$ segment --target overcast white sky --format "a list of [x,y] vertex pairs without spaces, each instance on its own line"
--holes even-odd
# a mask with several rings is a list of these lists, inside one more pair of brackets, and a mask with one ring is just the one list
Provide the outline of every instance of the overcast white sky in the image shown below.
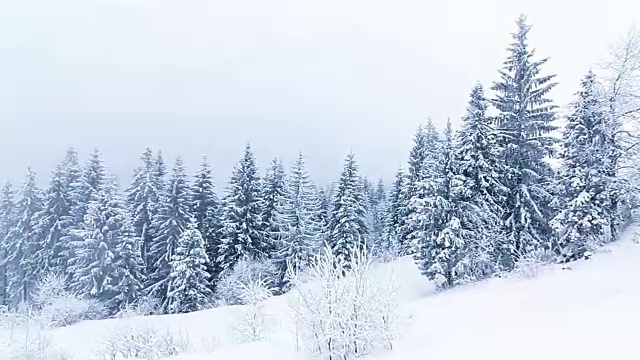
[[307,155],[311,175],[321,183],[336,179],[346,152],[353,148],[365,174],[390,179],[407,157],[414,129],[429,116],[441,125],[449,115],[455,122],[463,115],[469,91],[476,81],[491,85],[503,60],[517,14],[525,12],[534,26],[529,40],[541,56],[552,57],[545,72],[557,73],[560,84],[554,95],[560,104],[567,103],[584,73],[605,54],[608,45],[640,19],[640,5],[637,1],[621,0],[562,1],[468,0],[427,1],[421,0],[47,0],[0,0],[0,180],[20,181],[29,164],[44,178],[62,157],[67,146],[74,145],[84,156],[96,145],[103,151],[110,170],[127,182],[144,147],[161,148],[170,160],[181,154],[192,172],[204,153],[210,154],[219,188],[224,185],[247,140],[254,145],[262,171],[274,155],[290,162],[299,150]]

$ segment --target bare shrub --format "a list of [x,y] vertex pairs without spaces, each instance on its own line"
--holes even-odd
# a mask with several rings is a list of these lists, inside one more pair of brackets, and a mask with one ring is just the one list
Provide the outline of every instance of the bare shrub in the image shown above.
[[313,358],[332,360],[353,358],[368,355],[381,348],[392,348],[396,332],[398,303],[396,297],[396,288],[393,278],[376,273],[371,266],[371,258],[368,253],[359,249],[353,249],[350,257],[346,262],[339,259],[326,247],[324,255],[313,261],[307,274],[289,274],[290,279],[295,279],[296,286],[293,291],[290,304],[295,316],[296,346],[297,350],[306,350]]
[[133,324],[128,326],[119,326],[111,331],[101,345],[96,356],[97,359],[104,360],[129,359],[137,359],[154,360],[174,356],[191,351],[193,347],[193,345],[187,333],[183,331],[173,332],[155,327],[150,324]]

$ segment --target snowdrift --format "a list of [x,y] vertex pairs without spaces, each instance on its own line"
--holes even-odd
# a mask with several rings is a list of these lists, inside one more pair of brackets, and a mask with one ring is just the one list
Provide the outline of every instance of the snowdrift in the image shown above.
[[[403,258],[388,264],[378,264],[380,275],[393,274],[398,286],[403,319],[400,333],[392,351],[377,354],[374,358],[387,360],[436,359],[520,359],[638,359],[635,341],[640,333],[640,247],[633,240],[640,227],[628,229],[621,240],[609,246],[589,260],[576,262],[566,266],[550,266],[534,279],[506,278],[496,279],[436,294],[432,286],[419,272],[410,258]],[[267,342],[242,344],[234,337],[233,328],[243,310],[243,306],[231,306],[188,314],[141,317],[84,322],[49,332],[52,346],[83,360],[93,358],[104,340],[112,332],[122,332],[134,326],[147,325],[188,336],[192,344],[193,354],[184,354],[174,358],[183,360],[212,359],[300,359],[294,348],[292,319],[286,295],[267,300],[264,304],[270,326]]]

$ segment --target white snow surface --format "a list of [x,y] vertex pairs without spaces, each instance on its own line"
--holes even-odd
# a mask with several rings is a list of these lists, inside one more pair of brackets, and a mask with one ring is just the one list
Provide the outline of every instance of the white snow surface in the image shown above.
[[[640,230],[638,226],[627,229],[621,240],[608,246],[589,260],[580,261],[563,266],[548,266],[537,278],[523,279],[514,277],[498,278],[436,294],[432,286],[420,273],[410,258],[402,258],[391,263],[376,265],[381,274],[393,273],[398,286],[403,320],[400,333],[393,350],[374,355],[377,360],[446,359],[504,360],[551,359],[638,359],[636,342],[640,333],[640,246],[633,241]],[[194,341],[194,353],[173,358],[184,360],[229,359],[293,360],[305,358],[294,351],[291,316],[286,295],[267,300],[264,304],[273,326],[268,341],[248,344],[238,344],[230,330],[243,306],[224,307],[182,315],[170,315],[83,322],[69,327],[52,330],[50,334],[51,344],[72,354],[74,359],[90,359],[96,354],[96,349],[109,331],[126,331],[128,326],[149,322],[156,327],[186,334]]]

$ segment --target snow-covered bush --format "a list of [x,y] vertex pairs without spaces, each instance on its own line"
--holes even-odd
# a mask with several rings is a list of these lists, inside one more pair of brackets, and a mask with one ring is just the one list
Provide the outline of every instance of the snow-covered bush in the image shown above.
[[520,278],[533,278],[540,274],[541,270],[546,266],[555,262],[555,255],[553,252],[544,250],[537,250],[529,252],[520,255],[518,261],[517,261],[513,270],[513,275]]
[[63,360],[68,358],[64,353],[55,351],[50,348],[50,344],[45,332],[47,323],[30,307],[22,306],[15,312],[10,312],[5,309],[0,313],[0,359],[7,360]]
[[295,315],[296,348],[306,350],[314,358],[325,360],[334,360],[365,356],[383,347],[392,348],[396,332],[398,303],[396,297],[396,289],[393,277],[376,272],[371,266],[371,258],[369,254],[358,249],[352,251],[349,259],[343,261],[338,258],[327,248],[324,255],[313,261],[307,274],[289,274],[289,278],[294,279],[296,285],[292,293],[290,305]]
[[126,326],[119,325],[117,328],[113,328],[101,345],[96,356],[96,360],[137,359],[154,360],[168,357],[172,357],[192,350],[192,343],[187,333],[183,331],[172,332],[168,330],[155,327],[149,323],[137,323]]
[[158,315],[162,314],[162,308],[160,302],[157,298],[150,296],[145,296],[140,298],[135,302],[124,306],[120,312],[116,314],[116,317],[121,318],[140,316]]
[[107,310],[102,303],[97,300],[84,298],[77,294],[67,290],[66,281],[64,277],[60,275],[51,274],[45,276],[38,282],[36,291],[34,297],[34,304],[40,319],[46,327],[57,327],[69,325],[82,320],[92,320],[104,318],[107,314]]
[[268,333],[271,323],[271,318],[264,310],[263,301],[273,296],[275,288],[271,286],[269,281],[262,279],[257,279],[245,284],[240,283],[240,299],[245,306],[231,331],[235,334],[239,342],[255,342],[264,340],[268,337]]
[[267,287],[271,288],[278,277],[278,269],[272,262],[267,260],[258,262],[245,259],[238,262],[232,269],[223,271],[217,284],[215,297],[216,301],[219,306],[244,304],[248,304],[243,301],[243,293],[245,287],[255,283],[264,282]]

